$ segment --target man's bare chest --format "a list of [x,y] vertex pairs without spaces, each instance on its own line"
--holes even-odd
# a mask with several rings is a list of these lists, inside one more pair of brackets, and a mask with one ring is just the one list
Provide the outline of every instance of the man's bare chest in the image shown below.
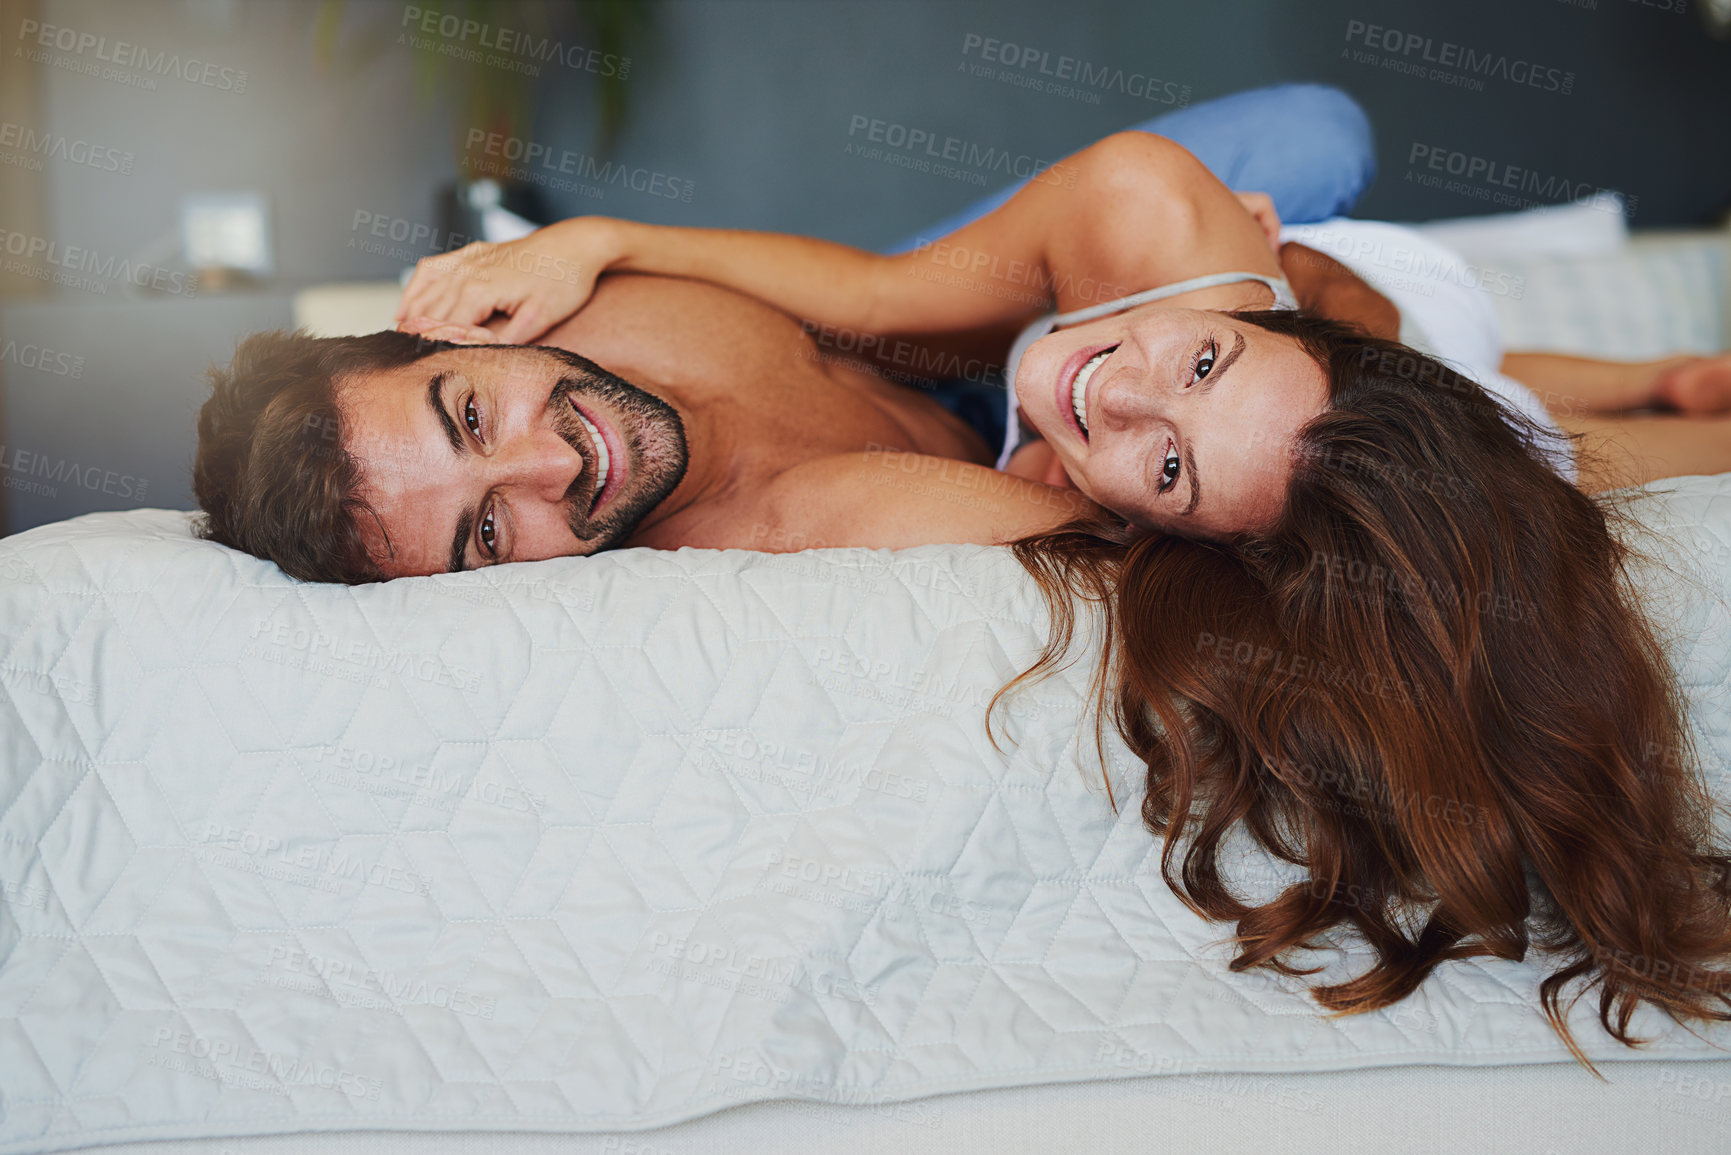
[[988,452],[970,428],[919,389],[886,381],[849,357],[819,347],[793,318],[752,298],[714,286],[682,279],[630,275],[605,277],[585,310],[548,335],[548,340],[599,363],[629,381],[650,383],[693,418],[703,437],[692,452],[725,454],[736,477],[759,480],[816,457],[886,448],[980,461]]

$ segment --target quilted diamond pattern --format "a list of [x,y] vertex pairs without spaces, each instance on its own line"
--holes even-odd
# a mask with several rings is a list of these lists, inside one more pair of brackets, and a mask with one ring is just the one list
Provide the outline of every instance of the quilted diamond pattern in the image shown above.
[[[355,1128],[597,1130],[653,1126],[768,1097],[873,1103],[972,1088],[1132,1075],[1566,1061],[1535,1007],[1536,966],[1492,961],[1450,964],[1398,1008],[1342,1020],[1319,1016],[1295,980],[1226,972],[1225,928],[1198,920],[1167,890],[1133,806],[1114,814],[1095,766],[1084,662],[1010,700],[1000,749],[983,733],[984,704],[1039,650],[1045,621],[1036,591],[1005,551],[967,547],[774,555],[635,551],[351,589],[298,585],[265,564],[192,539],[184,513],[94,514],[0,541],[0,1151],[46,1150],[120,1140]],[[1642,579],[1674,650],[1715,788],[1731,786],[1731,475],[1663,484],[1641,499],[1654,559]],[[1713,1058],[1731,1032],[1696,1037],[1647,1015],[1648,1057]],[[1134,796],[1129,754],[1113,740],[1107,760],[1119,799]],[[1595,1058],[1629,1059],[1581,1012],[1580,1036]],[[1245,878],[1273,887],[1280,868],[1247,850]],[[1332,965],[1362,961],[1349,943]]]

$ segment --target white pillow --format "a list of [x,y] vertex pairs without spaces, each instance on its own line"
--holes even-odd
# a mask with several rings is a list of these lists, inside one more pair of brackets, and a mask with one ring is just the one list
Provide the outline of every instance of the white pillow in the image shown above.
[[1625,203],[1621,194],[1609,191],[1571,203],[1514,212],[1430,221],[1409,226],[1436,241],[1472,257],[1510,255],[1587,257],[1618,253],[1628,242]]

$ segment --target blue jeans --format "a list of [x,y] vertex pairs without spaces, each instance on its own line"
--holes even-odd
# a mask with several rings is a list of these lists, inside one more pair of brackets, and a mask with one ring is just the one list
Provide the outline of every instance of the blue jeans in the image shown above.
[[[1129,128],[1167,136],[1195,154],[1229,189],[1269,193],[1284,223],[1309,223],[1346,213],[1375,176],[1374,148],[1368,117],[1352,98],[1338,89],[1314,84],[1287,84],[1245,91],[1159,116]],[[978,201],[886,251],[901,252],[946,235],[1003,205],[1026,181]]]

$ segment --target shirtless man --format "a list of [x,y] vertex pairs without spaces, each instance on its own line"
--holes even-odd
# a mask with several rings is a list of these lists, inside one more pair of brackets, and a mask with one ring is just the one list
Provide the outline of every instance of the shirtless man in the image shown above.
[[[195,484],[212,538],[270,559],[302,579],[356,582],[595,552],[617,546],[795,549],[824,545],[899,547],[936,542],[999,543],[1051,528],[1097,508],[1073,490],[991,470],[994,453],[977,432],[923,392],[890,381],[822,343],[794,318],[751,297],[696,280],[623,274],[603,277],[577,313],[537,336],[538,347],[495,344],[515,319],[502,313],[480,323],[424,325],[422,333],[319,340],[266,333],[246,342],[201,414]],[[1272,221],[1252,218],[1194,157],[1158,138],[1121,133],[1065,161],[1016,195],[1043,235],[1034,246],[1073,250],[1043,264],[1036,285],[1060,283],[1059,264],[1122,270],[1123,292],[1179,278],[1165,273],[1206,264],[1283,271],[1270,245]],[[1042,310],[1024,303],[1007,309],[986,283],[981,318],[918,337],[966,359],[1000,362],[1016,328]],[[1284,267],[1302,303],[1377,324],[1380,300],[1333,262],[1310,253]],[[1260,285],[1200,290],[1197,308],[1263,307]],[[1109,197],[1122,227],[1102,232],[1079,204]],[[1055,284],[1059,305],[1093,304],[1086,289]],[[1037,462],[1020,470],[1060,481]],[[906,349],[886,333],[877,349]],[[933,254],[899,257],[912,269]],[[1068,234],[1052,220],[1078,222]]]

